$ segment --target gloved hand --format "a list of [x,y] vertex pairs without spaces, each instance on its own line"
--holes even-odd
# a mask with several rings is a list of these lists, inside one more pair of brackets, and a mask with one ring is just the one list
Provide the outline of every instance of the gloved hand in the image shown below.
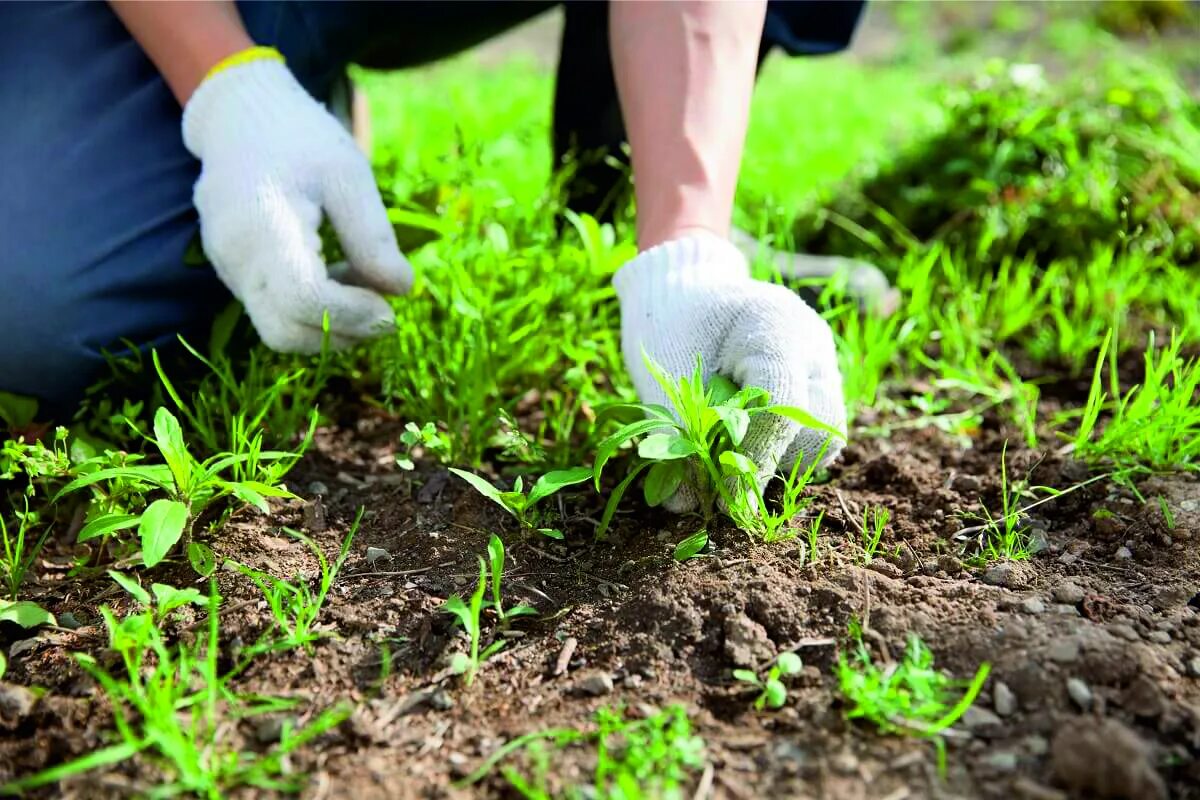
[[[733,244],[712,234],[697,234],[671,241],[645,251],[620,269],[612,281],[621,304],[623,356],[641,401],[670,406],[665,394],[644,365],[642,349],[669,374],[677,378],[694,373],[697,353],[702,357],[705,382],[716,372],[742,386],[751,385],[768,390],[771,403],[799,407],[841,431],[847,430],[841,378],[831,330],[825,320],[786,287],[752,280],[747,262]],[[765,486],[778,469],[790,470],[798,457],[808,462],[818,454],[828,435],[774,414],[756,414],[742,443],[743,451],[758,466],[760,486]],[[664,506],[678,513],[695,507],[695,492],[683,486]],[[842,449],[841,439],[832,439],[822,461],[830,463]]]
[[[277,60],[256,60],[231,66],[205,78],[187,103],[183,115],[183,138],[187,149],[201,161],[202,171],[194,189],[194,203],[200,214],[202,246],[221,280],[242,303],[265,345],[287,352],[316,352],[321,348],[323,316],[328,311],[331,343],[339,347],[386,331],[394,325],[394,312],[379,293],[400,294],[410,290],[414,272],[400,251],[367,161],[343,126],[299,85],[285,65]],[[330,218],[348,260],[347,284],[332,279],[321,256],[319,231],[323,212]]]

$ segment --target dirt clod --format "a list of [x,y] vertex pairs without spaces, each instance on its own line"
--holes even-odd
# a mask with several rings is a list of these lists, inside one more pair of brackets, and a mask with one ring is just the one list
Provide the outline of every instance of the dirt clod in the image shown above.
[[725,637],[724,650],[726,656],[733,665],[741,667],[753,667],[771,658],[774,650],[772,643],[764,627],[743,613],[726,614],[723,625]]
[[1105,798],[1143,798],[1153,800],[1167,797],[1166,785],[1154,769],[1150,749],[1130,728],[1111,718],[1096,720],[1086,717],[1077,717],[1060,727],[1051,745],[1052,768],[1059,781],[1070,790]]
[[1073,581],[1065,580],[1057,583],[1052,590],[1052,595],[1055,601],[1059,603],[1070,604],[1074,605],[1082,601],[1085,594],[1083,589]]

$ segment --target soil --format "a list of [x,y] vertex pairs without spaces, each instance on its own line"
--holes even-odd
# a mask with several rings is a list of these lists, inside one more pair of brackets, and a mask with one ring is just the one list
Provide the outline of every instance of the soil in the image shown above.
[[[800,542],[760,545],[733,529],[716,529],[708,555],[680,564],[671,551],[698,523],[627,502],[606,542],[591,542],[601,500],[591,491],[568,495],[562,505],[566,541],[522,537],[502,511],[436,465],[405,473],[393,466],[400,424],[378,411],[362,410],[321,431],[314,450],[289,478],[304,500],[277,504],[269,518],[250,511],[235,517],[213,545],[219,556],[283,576],[317,574],[315,558],[281,528],[303,530],[334,554],[360,505],[368,510],[321,621],[331,635],[312,649],[261,658],[233,683],[237,691],[305,699],[297,723],[345,699],[358,705],[347,721],[291,757],[291,768],[311,776],[308,797],[509,797],[498,775],[468,790],[451,786],[503,743],[523,733],[562,725],[585,729],[598,706],[622,703],[633,715],[681,702],[706,742],[713,769],[708,797],[942,798],[1200,797],[1200,482],[1190,477],[1154,477],[1139,486],[1146,498],[1163,497],[1175,519],[1170,528],[1155,501],[1142,505],[1107,482],[1096,483],[1038,507],[1033,523],[1041,551],[1029,560],[983,569],[963,565],[959,511],[999,505],[999,462],[1004,436],[990,420],[967,447],[935,429],[897,431],[887,438],[859,438],[816,492],[828,547],[819,564],[807,564]],[[0,780],[30,773],[105,744],[112,716],[96,688],[69,655],[76,650],[101,656],[106,640],[96,609],[103,602],[123,611],[127,602],[106,579],[65,579],[68,551],[50,548],[31,598],[84,624],[79,629],[46,628],[29,640],[16,628],[0,629],[10,668],[0,689]],[[984,660],[994,668],[980,699],[949,740],[948,775],[938,778],[934,748],[924,740],[884,736],[845,720],[832,665],[851,618],[860,620],[877,658],[898,658],[909,634],[918,633],[935,652],[938,666],[967,679]],[[450,654],[464,647],[463,635],[438,608],[449,594],[468,591],[492,530],[510,543],[505,601],[530,603],[543,615],[516,621],[507,648],[485,664],[471,688],[446,673]],[[787,647],[797,647],[806,665],[780,712],[753,712],[751,695],[729,677],[736,666],[762,666]],[[271,619],[256,588],[236,570],[221,569],[222,648],[254,640]],[[127,766],[68,780],[45,796],[124,796],[152,784],[156,776]],[[1061,488],[1081,481],[1078,463],[1009,447],[1010,473]],[[884,504],[894,518],[877,558],[863,567],[853,521],[867,504]],[[259,750],[278,732],[279,719],[242,721],[230,735]],[[586,774],[586,748],[564,750],[554,772],[562,781]],[[203,619],[188,611],[170,625],[173,636],[193,636]],[[196,577],[183,565],[155,572],[154,579],[183,585]],[[570,640],[576,642],[561,675],[556,669]]]

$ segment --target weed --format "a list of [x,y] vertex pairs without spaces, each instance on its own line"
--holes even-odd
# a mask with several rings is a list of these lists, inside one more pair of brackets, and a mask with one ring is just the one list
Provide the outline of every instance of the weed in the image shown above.
[[882,506],[869,506],[864,511],[861,532],[864,563],[870,563],[874,558],[883,535],[890,519],[890,511]]
[[204,605],[206,597],[196,588],[179,589],[162,583],[153,583],[151,589],[153,595],[145,590],[137,581],[118,572],[109,569],[108,573],[110,577],[145,608],[151,611],[154,624],[161,627],[172,611],[187,605]]
[[351,543],[361,523],[365,509],[360,507],[350,528],[342,542],[336,559],[331,563],[319,546],[303,533],[284,527],[283,531],[306,545],[318,561],[319,581],[316,590],[311,589],[306,578],[298,576],[292,581],[287,581],[233,562],[238,571],[247,576],[263,592],[274,623],[274,631],[266,632],[242,654],[244,663],[258,654],[301,647],[310,652],[313,643],[324,635],[316,628],[319,618],[332,585],[349,555]]
[[[161,406],[155,414],[153,442],[166,463],[159,465],[124,465],[95,470],[78,477],[58,492],[55,499],[87,487],[97,487],[96,503],[101,513],[93,514],[78,536],[81,541],[137,526],[145,566],[152,567],[158,564],[191,527],[202,512],[220,497],[232,496],[268,514],[267,497],[295,497],[283,487],[254,480],[229,481],[221,474],[253,458],[264,461],[294,458],[292,453],[265,451],[250,454],[221,453],[199,462],[187,449],[178,420],[165,408]],[[138,496],[155,490],[163,491],[169,496],[151,501],[139,515],[120,507],[118,498],[127,493]],[[99,485],[103,482],[109,487],[107,492],[101,491]]]
[[787,688],[781,679],[786,676],[793,676],[799,674],[803,666],[800,658],[794,652],[784,652],[779,654],[764,678],[760,678],[755,671],[744,669],[733,670],[733,676],[736,680],[749,684],[760,691],[754,702],[754,708],[761,711],[765,706],[774,709],[781,708],[787,701]]
[[452,658],[450,667],[453,674],[463,675],[465,684],[470,685],[483,662],[502,649],[506,644],[503,639],[499,639],[480,649],[482,633],[481,617],[485,593],[488,586],[487,563],[480,556],[478,582],[468,604],[460,597],[456,595],[449,597],[442,607],[443,611],[453,615],[463,627],[469,638],[469,653],[456,652]]
[[41,534],[31,541],[28,534],[31,523],[37,518],[30,512],[28,495],[22,494],[24,505],[23,511],[15,513],[14,530],[11,530],[3,515],[0,515],[0,536],[3,546],[3,553],[0,557],[0,570],[8,597],[12,601],[16,601],[21,587],[30,568],[37,558],[50,532],[50,528],[46,527]]
[[677,561],[686,561],[699,555],[703,549],[707,546],[709,539],[708,534],[706,530],[701,530],[690,535],[679,542],[674,549],[673,554],[673,558]]
[[864,719],[873,723],[881,733],[910,735],[931,739],[937,749],[939,772],[944,775],[946,767],[944,741],[941,734],[961,717],[976,699],[990,671],[990,664],[983,662],[970,682],[958,681],[933,668],[933,654],[917,635],[910,635],[902,661],[882,667],[874,663],[861,637],[861,629],[852,624],[851,633],[853,655],[849,658],[844,651],[839,653],[836,670],[840,688],[847,702],[846,716],[850,719]]
[[[769,404],[768,392],[755,386],[738,389],[728,380],[718,375],[704,387],[703,366],[698,358],[694,375],[676,380],[667,375],[648,355],[643,355],[648,369],[672,402],[673,411],[662,406],[642,404],[620,404],[614,408],[638,410],[648,418],[626,424],[599,445],[593,469],[594,480],[597,490],[603,468],[621,446],[638,436],[645,436],[637,443],[638,460],[610,495],[596,534],[602,539],[625,490],[636,476],[648,468],[643,489],[647,505],[656,506],[670,498],[686,481],[695,491],[706,523],[713,518],[718,502],[726,514],[742,529],[762,535],[776,532],[786,520],[765,522],[766,506],[758,480],[758,466],[738,450],[755,414],[772,413],[790,418],[804,426],[828,433],[830,437],[845,438],[843,434],[799,408]],[[812,473],[809,469],[800,483],[804,485]]]
[[408,422],[400,437],[401,443],[405,448],[405,454],[396,458],[397,465],[402,469],[412,471],[415,467],[413,459],[416,451],[432,455],[439,461],[444,463],[449,455],[449,443],[444,434],[440,433],[434,423],[428,422],[419,427],[413,422]]
[[505,610],[501,600],[501,585],[504,568],[505,556],[505,550],[503,541],[493,533],[489,538],[488,549],[488,562],[491,580],[490,584],[492,603],[502,627],[506,627],[512,619],[521,616],[537,614],[537,610],[531,606],[520,604]]
[[566,487],[587,481],[593,475],[590,469],[580,467],[564,470],[555,470],[542,475],[525,494],[523,479],[518,475],[511,491],[501,491],[480,476],[455,468],[450,468],[451,472],[463,479],[481,494],[498,505],[518,520],[523,527],[556,539],[563,539],[561,530],[541,526],[543,517],[536,507],[540,501]]
[[568,728],[544,730],[518,737],[499,748],[476,770],[458,783],[460,787],[476,784],[514,753],[527,753],[534,762],[534,776],[528,777],[514,765],[500,768],[510,785],[524,797],[533,800],[549,800],[553,795],[547,779],[554,772],[544,745],[548,743],[556,750],[582,744],[595,746],[595,766],[590,785],[568,789],[566,796],[589,796],[612,799],[655,798],[659,800],[677,800],[683,797],[683,787],[689,773],[699,769],[706,763],[704,739],[693,733],[684,706],[672,705],[641,720],[627,720],[622,709],[603,707],[596,712],[594,730],[586,732]]

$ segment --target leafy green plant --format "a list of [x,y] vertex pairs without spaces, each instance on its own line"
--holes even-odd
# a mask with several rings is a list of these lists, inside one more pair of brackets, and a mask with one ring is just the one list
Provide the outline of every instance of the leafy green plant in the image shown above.
[[180,589],[161,583],[153,583],[151,587],[152,595],[134,579],[110,569],[108,573],[110,577],[145,608],[151,611],[153,622],[161,627],[172,611],[187,605],[205,605],[206,598],[200,591],[192,587]]
[[626,489],[641,472],[648,469],[643,487],[646,503],[655,507],[669,498],[687,481],[697,495],[706,523],[712,519],[718,506],[742,529],[763,535],[772,529],[763,520],[766,504],[758,483],[758,467],[739,450],[754,414],[770,413],[784,416],[810,428],[844,439],[844,434],[799,408],[770,404],[766,390],[755,387],[736,388],[729,380],[717,375],[705,388],[700,360],[693,375],[676,380],[667,375],[649,356],[643,355],[648,369],[665,392],[674,409],[648,404],[618,404],[615,408],[638,410],[648,418],[626,424],[599,445],[593,469],[594,483],[599,491],[602,469],[623,445],[636,437],[643,436],[637,445],[638,460],[610,495],[596,535],[602,538]]
[[945,746],[941,734],[958,720],[975,701],[990,672],[990,664],[982,663],[971,681],[959,681],[934,668],[932,651],[915,635],[910,635],[903,658],[897,663],[882,666],[875,664],[862,638],[861,629],[855,623],[851,627],[850,655],[840,651],[835,671],[846,705],[845,715],[849,719],[863,719],[873,724],[881,733],[909,735],[932,740],[937,750],[939,771],[945,774]]
[[542,526],[543,516],[537,508],[539,502],[566,487],[582,483],[593,477],[590,469],[580,467],[564,470],[555,470],[542,475],[525,494],[523,479],[518,475],[511,491],[502,491],[478,475],[451,467],[451,472],[460,477],[485,497],[498,505],[514,517],[523,527],[556,539],[563,539],[561,530]]
[[448,459],[450,451],[448,439],[439,431],[434,423],[428,422],[419,427],[413,422],[408,422],[400,438],[401,443],[405,448],[405,454],[397,457],[397,465],[402,469],[411,471],[416,467],[413,460],[414,452],[418,450],[433,455],[440,461],[444,462]]
[[706,530],[701,530],[686,537],[677,544],[673,552],[673,558],[677,561],[685,561],[698,556],[707,545],[709,540],[708,534]]
[[40,535],[31,541],[28,535],[31,523],[34,518],[29,509],[28,494],[22,494],[24,505],[23,511],[15,513],[14,530],[10,528],[3,515],[0,515],[0,540],[2,540],[3,552],[0,556],[0,570],[9,599],[16,602],[21,587],[30,568],[40,553],[50,531],[49,527],[44,528]]
[[303,745],[340,724],[349,715],[350,709],[338,706],[321,711],[303,730],[285,725],[279,743],[262,755],[237,752],[224,737],[233,727],[227,721],[295,705],[287,701],[251,702],[232,691],[219,667],[219,596],[212,582],[207,600],[207,626],[195,642],[169,643],[150,608],[119,620],[107,606],[100,609],[119,672],[87,654],[74,654],[79,664],[97,683],[113,709],[117,740],[84,756],[1,786],[0,793],[18,793],[48,785],[72,776],[135,759],[146,762],[161,778],[156,781],[153,797],[198,796],[215,800],[244,785],[270,791],[296,791],[299,780],[286,774],[286,758]]
[[[253,480],[230,481],[221,475],[252,456],[221,453],[199,462],[187,449],[179,422],[164,406],[155,413],[153,442],[166,464],[116,466],[96,470],[78,477],[60,490],[54,499],[103,482],[110,485],[110,492],[101,498],[101,513],[93,515],[79,533],[79,540],[84,541],[124,529],[137,527],[145,566],[152,567],[161,562],[191,527],[202,512],[218,499],[230,495],[268,514],[267,497],[292,498],[293,494],[282,487]],[[123,509],[106,508],[114,495],[111,486],[122,484],[135,486],[139,492],[163,491],[168,497],[152,500],[139,515]],[[272,460],[295,457],[292,453],[264,451],[254,454],[258,460]]]
[[493,533],[489,538],[488,551],[488,564],[490,571],[490,584],[492,604],[502,627],[506,627],[511,620],[519,616],[536,615],[538,610],[528,605],[520,604],[505,610],[501,600],[501,587],[505,558],[505,550],[503,541]]
[[441,610],[454,616],[462,626],[469,638],[469,649],[467,653],[458,652],[453,655],[450,666],[452,673],[464,676],[465,685],[470,685],[483,662],[502,649],[506,644],[503,639],[496,640],[480,650],[482,631],[481,617],[485,594],[488,586],[487,563],[480,556],[478,582],[468,604],[458,595],[450,596],[443,605]]
[[765,706],[774,709],[780,708],[787,702],[787,688],[782,679],[783,677],[796,675],[801,672],[803,665],[799,656],[792,652],[784,652],[779,654],[765,676],[761,678],[754,670],[739,669],[733,670],[733,677],[758,689],[759,693],[754,702],[754,708],[761,711]]
[[[602,707],[595,714],[596,728],[590,731],[561,728],[538,731],[515,738],[498,749],[475,771],[458,783],[459,788],[477,783],[515,754],[523,753],[533,761],[534,773],[531,777],[515,765],[503,765],[501,772],[510,785],[523,797],[533,800],[548,800],[555,796],[590,796],[613,799],[655,798],[659,800],[682,800],[687,775],[702,768],[707,761],[704,740],[693,732],[684,706],[673,704],[643,719],[627,719],[622,708]],[[554,773],[547,744],[555,751],[578,745],[589,745],[595,748],[595,768],[589,785],[556,792],[547,779]]]
[[250,579],[262,592],[272,616],[273,629],[264,633],[245,653],[243,660],[247,660],[258,654],[302,647],[307,652],[311,652],[312,644],[324,635],[316,627],[332,585],[348,557],[353,539],[361,523],[365,509],[360,507],[352,524],[341,544],[336,558],[331,562],[317,544],[303,533],[285,527],[282,531],[306,545],[318,562],[319,576],[316,589],[311,588],[308,579],[297,575],[293,581],[283,580],[266,573],[232,562],[237,570]]

